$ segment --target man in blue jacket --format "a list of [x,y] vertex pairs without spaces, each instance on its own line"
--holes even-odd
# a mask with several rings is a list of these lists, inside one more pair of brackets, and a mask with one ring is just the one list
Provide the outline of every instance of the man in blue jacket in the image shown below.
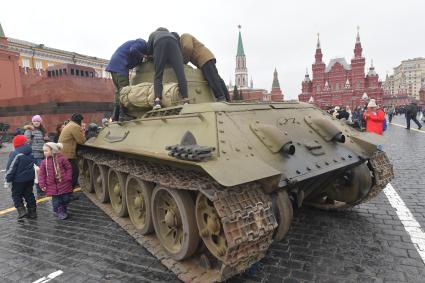
[[[34,167],[34,159],[31,147],[27,143],[27,138],[23,135],[16,135],[13,140],[13,145],[15,150],[10,153],[6,169],[6,174],[5,178],[7,183],[11,185],[12,197],[14,205],[18,212],[18,220],[28,215],[28,218],[37,218],[36,209],[36,203],[33,191],[34,180],[35,176]],[[24,206],[23,199],[26,201],[28,213]]]
[[139,39],[127,41],[118,48],[112,56],[110,61],[106,69],[106,71],[110,72],[112,77],[113,82],[116,88],[115,101],[112,118],[113,121],[127,121],[135,118],[127,114],[127,110],[120,102],[120,92],[122,88],[129,85],[129,70],[134,68],[137,65],[141,63],[146,52],[146,41],[140,38]]

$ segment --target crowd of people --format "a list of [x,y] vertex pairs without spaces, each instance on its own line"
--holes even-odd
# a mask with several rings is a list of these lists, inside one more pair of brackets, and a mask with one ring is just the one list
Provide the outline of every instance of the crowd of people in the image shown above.
[[387,124],[386,115],[388,118],[388,123],[392,123],[393,118],[398,115],[404,115],[406,120],[406,129],[410,129],[410,121],[414,121],[420,131],[422,127],[421,120],[425,122],[425,109],[418,106],[416,102],[412,102],[411,104],[396,107],[392,105],[385,107],[380,107],[373,98],[363,107],[358,105],[353,111],[349,106],[343,107],[341,106],[329,107],[327,111],[329,114],[338,119],[344,121],[348,124],[362,131],[373,132],[380,135],[386,130]]
[[74,113],[68,120],[55,128],[57,132],[52,142],[49,139],[46,129],[43,125],[42,117],[38,115],[33,116],[30,124],[23,127],[26,131],[17,133],[12,141],[14,150],[10,153],[6,168],[5,181],[5,187],[10,189],[12,193],[12,198],[18,213],[18,220],[27,217],[33,219],[37,218],[36,206],[36,198],[33,192],[34,184],[36,188],[37,198],[48,196],[52,198],[52,205],[54,214],[61,220],[68,218],[68,204],[73,200],[78,198],[73,195],[73,191],[78,185],[78,177],[79,173],[76,155],[77,144],[83,144],[86,140],[87,132],[83,120],[83,116],[78,113]]

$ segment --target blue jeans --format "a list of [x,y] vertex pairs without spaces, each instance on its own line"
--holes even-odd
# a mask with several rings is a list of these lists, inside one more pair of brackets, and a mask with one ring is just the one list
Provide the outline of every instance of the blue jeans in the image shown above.
[[56,195],[52,196],[52,201],[53,211],[56,212],[57,212],[58,208],[61,206],[67,207],[70,201],[70,197],[71,193],[67,193],[60,195]]

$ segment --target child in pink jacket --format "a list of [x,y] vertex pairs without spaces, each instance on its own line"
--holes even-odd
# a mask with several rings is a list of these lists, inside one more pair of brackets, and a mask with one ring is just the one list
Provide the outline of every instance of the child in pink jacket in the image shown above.
[[58,218],[62,220],[68,218],[67,207],[70,201],[70,195],[73,190],[72,185],[72,167],[70,163],[60,152],[63,147],[64,146],[60,143],[47,142],[43,147],[45,159],[40,163],[40,167],[38,179],[40,188],[48,195],[52,197],[52,201],[53,211]]

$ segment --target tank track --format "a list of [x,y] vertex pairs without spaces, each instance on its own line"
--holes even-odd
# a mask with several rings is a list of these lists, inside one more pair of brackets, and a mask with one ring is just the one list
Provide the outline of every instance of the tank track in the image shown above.
[[366,202],[375,197],[379,194],[394,177],[393,167],[388,157],[385,152],[381,151],[376,151],[372,157],[368,161],[373,174],[373,185],[369,191],[364,197],[353,203],[347,204],[347,203],[335,201],[334,203],[327,203],[323,204],[317,203],[308,203],[308,207],[309,206],[324,210],[331,210],[336,211],[349,209],[359,204]]
[[[79,151],[79,157],[91,160],[95,163],[113,168],[120,172],[133,175],[141,179],[174,189],[199,190],[213,202],[222,223],[227,242],[227,250],[222,263],[209,254],[201,254],[197,253],[189,259],[182,261],[176,261],[169,257],[162,250],[159,240],[153,235],[143,236],[137,233],[131,222],[128,218],[120,218],[115,215],[110,206],[99,202],[93,194],[85,193],[90,199],[163,263],[166,267],[176,274],[184,282],[220,282],[242,272],[264,257],[273,240],[273,233],[277,226],[273,212],[271,199],[269,195],[265,194],[258,183],[253,182],[230,188],[224,188],[205,173],[185,170],[161,164],[124,157],[114,153],[83,149]],[[84,188],[84,179],[80,174],[80,183]],[[200,267],[206,261],[206,267]]]

